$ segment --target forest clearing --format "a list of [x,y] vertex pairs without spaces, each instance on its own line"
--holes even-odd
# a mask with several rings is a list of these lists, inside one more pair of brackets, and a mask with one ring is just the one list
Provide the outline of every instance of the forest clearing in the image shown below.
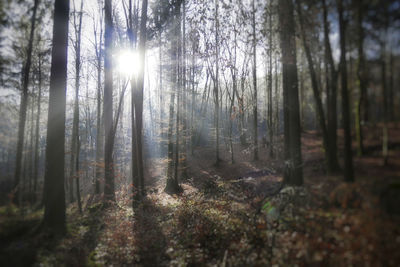
[[400,75],[400,1],[354,0],[94,0],[31,0],[27,1],[0,1],[0,266],[388,266],[400,266]]

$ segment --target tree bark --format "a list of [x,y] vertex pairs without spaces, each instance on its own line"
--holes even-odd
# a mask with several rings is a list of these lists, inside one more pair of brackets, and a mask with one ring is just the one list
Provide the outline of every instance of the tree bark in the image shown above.
[[322,103],[318,82],[317,78],[317,74],[315,70],[311,50],[307,42],[303,16],[302,11],[301,2],[297,0],[297,10],[299,17],[300,26],[303,45],[307,60],[310,74],[311,78],[312,88],[315,102],[317,110],[317,114],[319,122],[319,125],[321,129],[323,138],[323,144],[327,165],[329,166],[330,159],[330,155],[331,155],[329,150],[330,148],[328,144],[328,134],[325,121],[325,116]]
[[272,0],[270,3],[270,7],[268,17],[269,30],[268,35],[268,58],[269,56],[268,65],[268,118],[268,123],[269,143],[269,156],[272,158],[274,155],[273,137],[274,133],[273,128],[273,114],[272,93],[272,49]]
[[216,132],[216,166],[218,166],[221,160],[220,161],[219,146],[219,109],[220,111],[219,104],[219,43],[219,23],[218,14],[219,4],[219,0],[215,0],[215,52],[216,68],[214,84],[214,98],[215,108],[214,112],[215,112],[214,116]]
[[340,60],[341,82],[342,104],[343,130],[344,128],[344,178],[346,182],[354,182],[353,160],[352,155],[351,138],[350,117],[349,99],[347,84],[347,75],[346,52],[346,41],[345,37],[346,23],[343,12],[343,4],[342,0],[338,0],[337,3],[339,18],[340,49],[341,53]]
[[359,97],[356,102],[355,119],[355,124],[357,147],[357,152],[358,156],[362,156],[364,152],[363,138],[362,123],[362,113],[367,111],[364,110],[365,106],[364,102],[366,101],[366,71],[365,67],[364,44],[364,31],[362,23],[363,23],[363,12],[364,14],[363,1],[361,0],[357,0],[357,20],[358,38],[357,47],[358,55],[357,74],[359,89]]
[[34,159],[33,180],[33,192],[35,197],[34,201],[36,201],[37,185],[38,176],[39,162],[39,137],[40,123],[41,105],[42,83],[41,55],[39,52],[38,59],[38,85],[39,89],[38,94],[38,98],[36,118],[35,140],[34,151]]
[[285,153],[284,151],[285,161],[284,183],[290,185],[303,185],[301,149],[300,134],[300,124],[297,75],[296,56],[295,31],[294,20],[293,4],[291,0],[280,0],[278,6],[279,12],[279,20],[281,27],[280,36],[282,56],[283,93],[284,99],[284,121],[285,125],[284,133]]
[[177,103],[176,128],[176,155],[174,160],[173,147],[173,130],[175,93],[177,94],[177,98],[179,98],[179,86],[180,86],[178,77],[179,75],[179,60],[180,24],[180,0],[174,2],[173,8],[173,12],[174,16],[176,22],[171,30],[172,38],[171,46],[172,54],[172,71],[171,76],[172,80],[172,84],[175,88],[172,90],[170,98],[169,122],[168,131],[168,157],[167,176],[167,180],[166,184],[165,191],[172,194],[181,192],[181,187],[179,186],[178,179],[177,171],[178,165],[178,156],[179,129],[178,131],[179,123],[179,103]]
[[115,201],[114,180],[113,151],[113,77],[112,50],[113,34],[112,11],[112,0],[105,0],[104,5],[105,18],[104,47],[105,51],[104,64],[104,103],[103,107],[104,117],[105,143],[104,151],[105,175],[105,184],[104,191],[105,199],[109,201]]
[[22,162],[22,155],[23,149],[26,118],[28,99],[28,94],[29,78],[32,59],[32,55],[34,35],[36,18],[37,8],[39,4],[39,0],[34,1],[33,13],[31,19],[31,24],[29,40],[27,52],[27,58],[23,68],[22,92],[20,106],[19,115],[18,134],[16,154],[16,160],[14,178],[14,184],[13,188],[14,193],[13,202],[17,204],[19,197],[19,189],[21,172]]
[[44,201],[45,207],[43,225],[48,228],[52,229],[58,233],[65,233],[65,211],[64,170],[65,120],[66,100],[67,62],[68,31],[69,9],[69,0],[55,0],[53,34],[53,41],[52,58],[50,80],[50,86],[48,116],[47,135],[45,180],[44,191]]
[[143,135],[142,130],[143,102],[144,80],[144,70],[145,52],[147,37],[146,27],[147,19],[147,8],[148,2],[147,0],[143,0],[141,14],[139,44],[138,49],[140,60],[139,59],[140,65],[137,83],[137,93],[135,99],[134,98],[135,104],[136,138],[136,156],[137,162],[138,176],[140,187],[140,195],[144,196],[145,192],[144,183],[144,170],[143,163],[142,140]]
[[[94,27],[95,47],[96,51],[97,69],[97,107],[96,130],[96,163],[95,184],[94,193],[99,195],[100,191],[100,182],[103,171],[101,164],[103,151],[104,141],[102,132],[102,113],[101,109],[102,107],[101,103],[102,89],[101,75],[102,71],[102,43],[103,27],[99,23],[100,31],[98,36],[99,40],[97,42],[97,31]],[[102,19],[99,20],[102,22]]]
[[333,58],[332,51],[330,43],[330,37],[328,17],[326,2],[326,0],[322,0],[323,8],[323,22],[324,34],[325,56],[326,64],[328,71],[330,74],[330,79],[327,75],[327,120],[328,141],[329,151],[330,154],[328,160],[328,172],[336,172],[339,170],[339,166],[337,156],[337,95],[338,79],[338,75]]
[[[81,1],[80,11],[74,10],[73,23],[75,34],[74,51],[75,49],[75,95],[74,108],[71,147],[70,170],[70,192],[71,202],[73,202],[73,188],[72,183],[73,179],[76,179],[75,184],[76,182],[77,197],[79,210],[82,214],[82,208],[80,203],[79,182],[79,141],[79,98],[80,82],[81,60],[80,49],[81,51],[81,38],[83,6],[83,1]],[[78,23],[76,13],[79,13],[78,18]],[[74,2],[74,9],[75,7],[75,0]]]
[[253,140],[254,144],[253,153],[253,160],[256,161],[259,159],[258,152],[258,122],[257,101],[257,71],[256,73],[257,68],[256,63],[257,63],[256,58],[256,43],[257,45],[256,38],[256,32],[255,11],[256,13],[255,4],[255,0],[252,0],[252,33],[253,37],[252,41],[253,51],[253,88],[254,92],[253,105]]

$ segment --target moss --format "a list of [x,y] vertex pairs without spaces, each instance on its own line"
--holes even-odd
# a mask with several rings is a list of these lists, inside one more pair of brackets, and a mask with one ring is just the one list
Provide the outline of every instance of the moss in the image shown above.
[[1,217],[0,224],[0,239],[6,240],[10,240],[17,237],[22,236],[30,232],[35,226],[39,224],[43,215],[43,211],[41,210],[27,214],[26,216],[21,216],[19,210],[16,206],[12,205],[8,205],[0,208],[0,213]]
[[96,261],[96,251],[94,250],[88,255],[86,263],[86,266],[91,267],[97,267],[102,265],[98,263]]
[[104,204],[103,202],[100,202],[96,203],[88,207],[87,210],[90,212],[88,213],[94,214],[99,212],[103,210],[104,208]]
[[11,204],[4,206],[0,207],[0,215],[3,216],[13,216],[17,215],[19,210],[18,207],[13,204]]

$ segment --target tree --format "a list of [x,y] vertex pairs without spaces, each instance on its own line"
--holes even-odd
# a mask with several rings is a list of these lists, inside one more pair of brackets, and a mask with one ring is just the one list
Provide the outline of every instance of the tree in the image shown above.
[[337,159],[337,96],[338,76],[338,72],[335,66],[330,41],[330,34],[328,18],[328,9],[326,4],[326,0],[322,0],[323,10],[323,23],[325,54],[325,61],[327,72],[326,76],[327,98],[327,120],[328,142],[329,150],[328,171],[335,172],[339,170],[339,165]]
[[31,19],[31,24],[29,40],[27,52],[27,57],[23,69],[22,93],[21,98],[19,114],[18,135],[17,147],[16,154],[16,160],[14,178],[14,197],[13,199],[14,203],[18,203],[19,197],[20,178],[21,174],[22,160],[22,154],[23,148],[26,119],[28,100],[28,91],[30,72],[32,60],[32,55],[34,36],[36,17],[37,9],[39,4],[39,0],[34,1],[33,13]]
[[105,139],[104,153],[105,175],[105,182],[104,193],[106,200],[114,201],[115,199],[114,183],[113,148],[113,74],[112,53],[113,33],[112,10],[112,0],[105,0],[104,5],[104,18],[105,22],[104,41],[104,47],[105,51],[104,60],[104,102],[103,106]]
[[138,175],[139,182],[140,188],[140,195],[143,196],[145,192],[144,191],[144,169],[143,164],[142,139],[143,133],[142,134],[143,114],[143,102],[144,80],[144,65],[146,48],[147,34],[146,26],[147,20],[147,8],[148,4],[147,0],[143,0],[142,5],[140,27],[140,36],[138,49],[139,57],[140,57],[139,64],[140,64],[135,95],[134,97],[135,115],[136,139],[136,155]]
[[349,101],[348,91],[347,84],[347,74],[346,51],[346,22],[344,17],[343,2],[342,0],[337,0],[337,6],[339,17],[339,24],[340,46],[340,53],[341,51],[340,60],[341,86],[342,104],[343,130],[344,128],[344,178],[346,182],[353,182],[354,180],[353,161],[352,157],[351,136],[350,120]]
[[282,55],[281,61],[282,63],[282,69],[284,117],[284,151],[285,164],[284,183],[292,185],[302,185],[303,181],[302,172],[301,142],[300,141],[300,121],[299,110],[298,87],[297,75],[296,56],[295,31],[293,12],[293,4],[292,0],[281,0],[278,5],[279,21],[281,26],[280,35],[280,43]]
[[[94,44],[96,59],[97,83],[97,94],[96,98],[97,104],[96,130],[96,154],[95,159],[96,163],[95,186],[94,190],[95,194],[100,194],[100,181],[102,170],[100,163],[103,150],[104,141],[102,133],[102,114],[101,109],[102,83],[101,79],[102,69],[102,59],[103,55],[102,50],[102,46],[103,28],[101,24],[103,19],[102,18],[102,12],[100,7],[99,9],[100,17],[99,22],[93,22]],[[97,33],[99,30],[99,34]]]
[[[168,132],[168,157],[167,176],[167,180],[166,184],[165,191],[169,193],[177,193],[181,192],[182,188],[180,187],[178,182],[177,167],[178,162],[175,156],[175,161],[174,163],[173,150],[173,127],[175,96],[175,91],[177,91],[177,95],[179,95],[179,90],[176,89],[180,86],[177,78],[179,74],[179,60],[178,56],[179,52],[180,32],[180,10],[181,0],[176,0],[172,6],[172,10],[174,18],[171,31],[171,36],[172,40],[171,42],[172,60],[171,74],[172,84],[175,88],[172,91],[170,97],[169,119]],[[178,149],[179,121],[179,114],[177,114],[176,126],[177,130],[176,133],[176,149]],[[176,107],[179,109],[179,106]]]
[[257,43],[256,38],[256,26],[255,17],[256,13],[255,4],[255,0],[252,0],[252,35],[253,57],[253,88],[254,92],[253,107],[253,132],[254,130],[253,137],[254,141],[253,160],[256,160],[255,161],[259,159],[258,154],[258,132],[257,101],[258,101],[257,96],[257,74],[256,69],[257,71],[256,60],[256,47]]
[[69,0],[55,0],[53,34],[53,43],[50,82],[49,105],[48,114],[47,135],[46,158],[45,180],[44,193],[44,201],[45,207],[43,223],[44,227],[52,229],[57,233],[61,233],[65,232],[65,219],[66,215],[64,181],[64,159],[65,127],[66,95],[67,65],[68,30],[69,12]]
[[214,88],[214,101],[215,105],[214,116],[216,135],[216,165],[218,165],[221,160],[220,158],[219,147],[219,92],[219,19],[218,14],[219,4],[219,0],[215,0],[215,67]]
[[268,104],[267,111],[267,120],[269,140],[269,156],[272,157],[274,156],[273,145],[273,115],[272,92],[272,50],[273,52],[272,41],[273,34],[272,27],[272,1],[270,1],[269,10],[267,15],[268,17],[268,71],[267,100]]
[[75,35],[75,40],[73,44],[73,47],[75,51],[75,93],[74,108],[71,147],[70,170],[70,192],[71,202],[73,202],[73,187],[72,182],[74,178],[76,182],[76,191],[79,210],[82,213],[82,208],[80,196],[79,171],[79,155],[80,151],[79,124],[79,95],[80,83],[81,61],[81,36],[82,28],[83,6],[83,1],[81,1],[80,11],[77,11],[75,7],[75,1],[73,1],[74,6],[73,23]]
[[365,107],[366,107],[365,103],[367,100],[366,89],[367,91],[366,76],[365,60],[364,49],[364,30],[363,25],[364,11],[363,0],[357,0],[357,30],[358,34],[357,43],[358,61],[357,68],[357,74],[359,89],[359,97],[356,103],[355,122],[355,126],[357,146],[357,153],[360,157],[364,152],[363,138],[363,134],[361,121],[363,120],[362,115],[366,113]]
[[39,92],[38,90],[37,109],[36,117],[35,132],[35,137],[34,154],[34,158],[33,179],[33,192],[35,196],[34,202],[36,200],[37,184],[38,179],[39,157],[39,136],[40,122],[41,108],[42,86],[42,58],[44,53],[40,51],[38,55],[38,84]]
[[330,158],[331,154],[329,150],[331,148],[328,144],[328,134],[326,125],[325,120],[325,114],[323,108],[318,82],[317,75],[314,65],[314,61],[312,55],[310,47],[307,41],[307,36],[305,28],[302,8],[300,0],[296,2],[297,4],[297,11],[299,18],[302,42],[304,47],[305,53],[307,59],[311,80],[313,93],[316,105],[318,119],[320,128],[321,128],[323,140],[323,145],[328,166],[330,166]]

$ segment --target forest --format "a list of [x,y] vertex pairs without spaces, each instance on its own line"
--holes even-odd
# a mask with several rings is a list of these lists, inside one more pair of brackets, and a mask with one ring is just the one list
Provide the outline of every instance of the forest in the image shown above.
[[400,75],[400,0],[36,0],[0,0],[0,266],[396,266],[400,266]]

